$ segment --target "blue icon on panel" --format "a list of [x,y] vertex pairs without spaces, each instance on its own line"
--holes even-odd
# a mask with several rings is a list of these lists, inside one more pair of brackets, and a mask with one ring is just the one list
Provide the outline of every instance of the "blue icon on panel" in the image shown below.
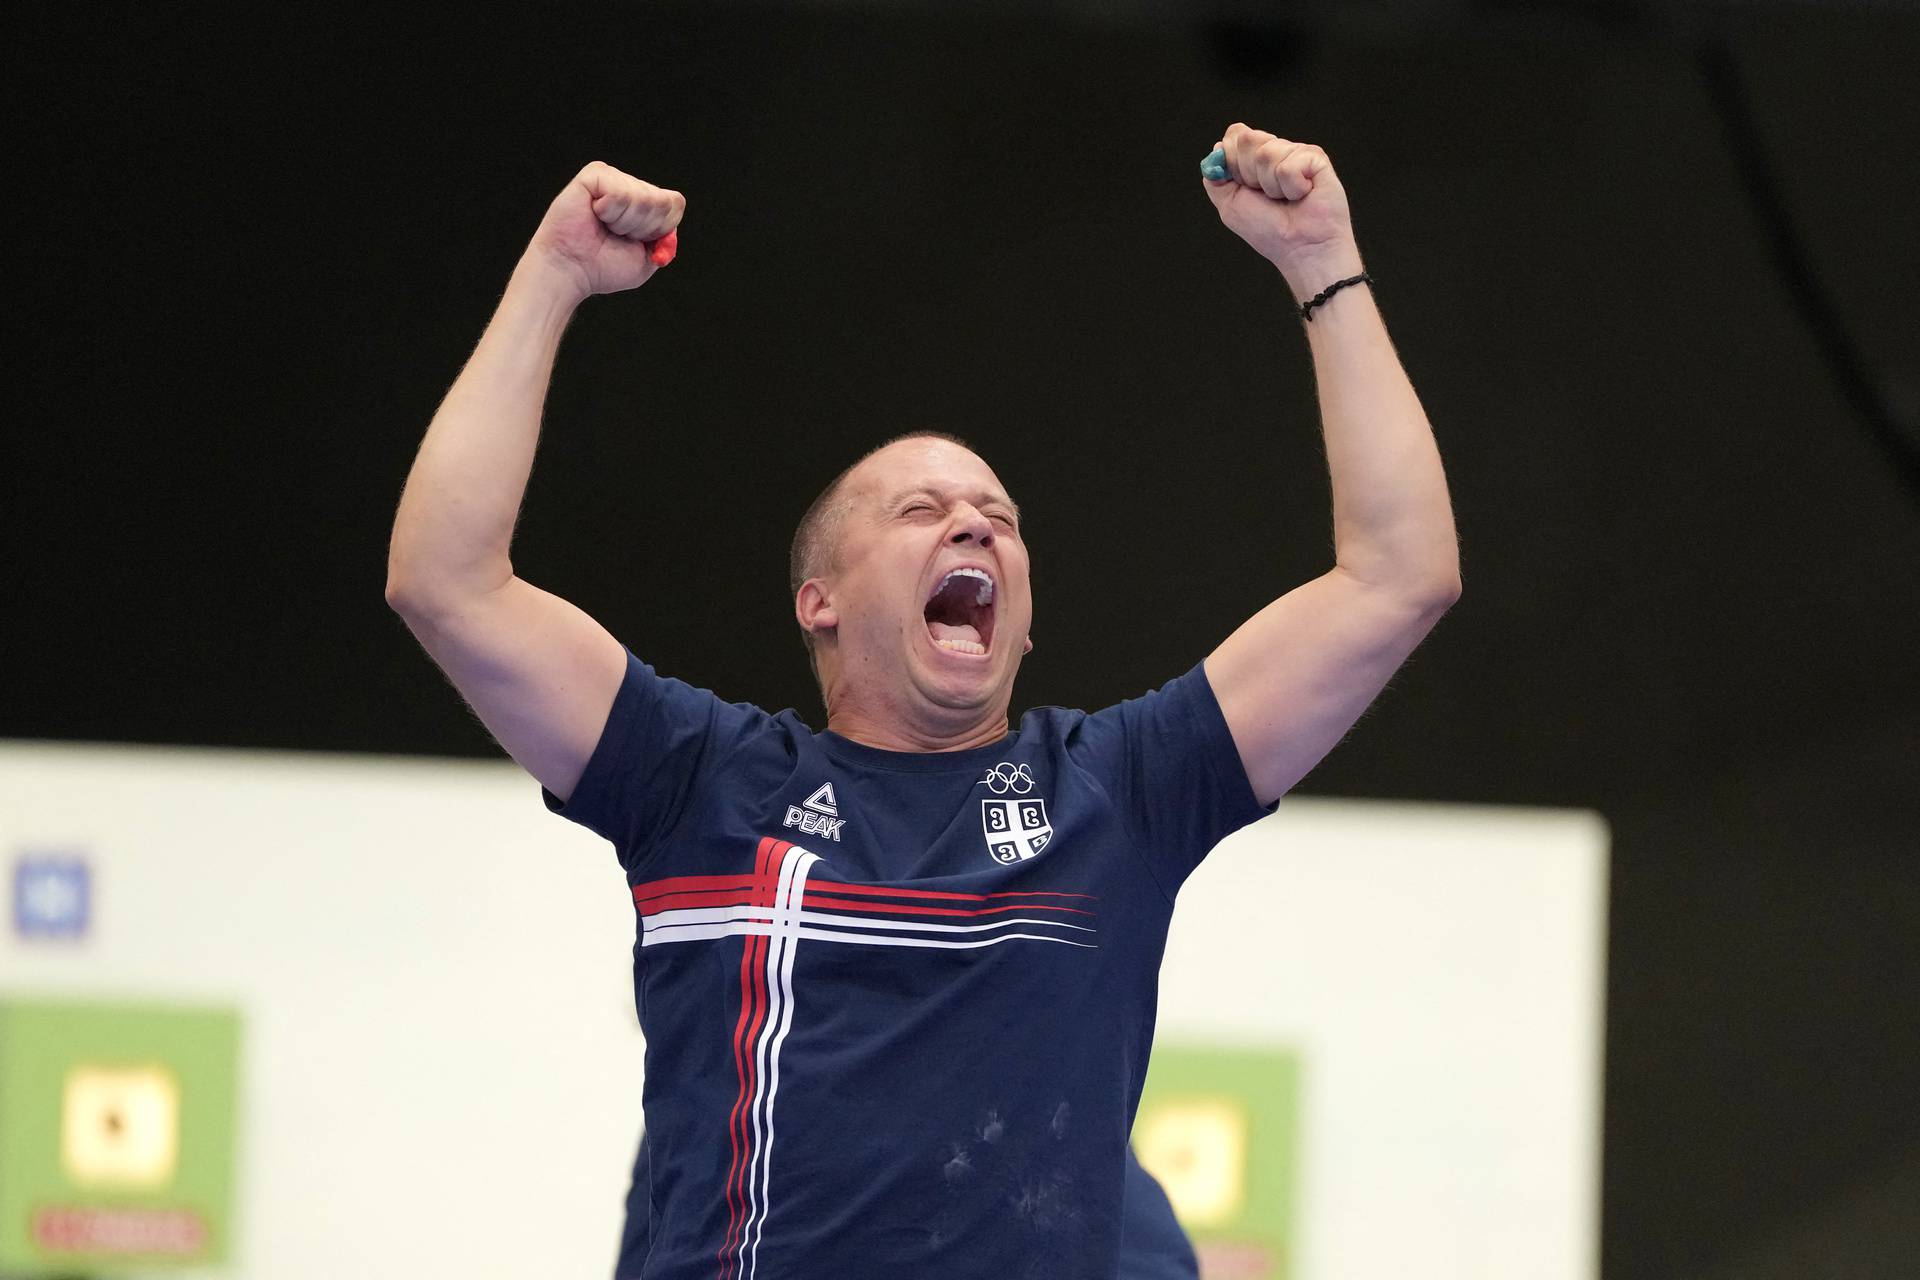
[[79,938],[86,934],[90,913],[90,878],[87,863],[81,857],[29,854],[16,859],[13,880],[13,915],[16,934],[28,938]]

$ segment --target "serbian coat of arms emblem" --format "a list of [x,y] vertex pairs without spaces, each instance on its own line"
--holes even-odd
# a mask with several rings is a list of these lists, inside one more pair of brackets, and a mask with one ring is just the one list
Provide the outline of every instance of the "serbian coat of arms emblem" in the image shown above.
[[1027,798],[985,799],[981,802],[984,833],[990,854],[998,863],[1011,864],[1034,856],[1042,851],[1051,840],[1052,833],[1043,799]]

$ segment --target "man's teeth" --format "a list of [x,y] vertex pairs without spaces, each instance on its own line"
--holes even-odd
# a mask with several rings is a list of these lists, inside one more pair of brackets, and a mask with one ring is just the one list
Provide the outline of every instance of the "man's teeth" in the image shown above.
[[994,594],[994,584],[990,576],[976,568],[967,567],[954,570],[945,577],[936,589],[936,593],[945,586],[947,582],[956,577],[967,577],[975,579],[979,584],[976,590],[976,604],[984,605],[992,601]]
[[963,640],[954,640],[936,639],[934,642],[937,646],[954,651],[976,655],[984,655],[988,652],[984,644]]

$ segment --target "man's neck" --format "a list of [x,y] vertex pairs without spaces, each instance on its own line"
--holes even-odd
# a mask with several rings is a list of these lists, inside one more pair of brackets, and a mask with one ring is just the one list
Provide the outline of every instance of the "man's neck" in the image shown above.
[[829,711],[828,729],[842,737],[869,747],[898,752],[931,753],[959,751],[993,744],[1002,740],[1009,732],[1009,722],[1004,710],[991,719],[948,729],[909,724],[903,717],[874,715],[859,706],[835,707]]

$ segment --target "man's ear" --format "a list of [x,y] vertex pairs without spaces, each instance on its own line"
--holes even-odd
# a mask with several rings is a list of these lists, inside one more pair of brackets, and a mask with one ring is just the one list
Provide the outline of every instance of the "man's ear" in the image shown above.
[[796,618],[803,630],[816,635],[821,631],[831,631],[838,627],[837,609],[829,602],[825,588],[820,579],[808,579],[800,588],[796,596],[795,607]]
[[1026,639],[1024,644],[1023,655],[1032,652],[1034,647],[1030,634]]

